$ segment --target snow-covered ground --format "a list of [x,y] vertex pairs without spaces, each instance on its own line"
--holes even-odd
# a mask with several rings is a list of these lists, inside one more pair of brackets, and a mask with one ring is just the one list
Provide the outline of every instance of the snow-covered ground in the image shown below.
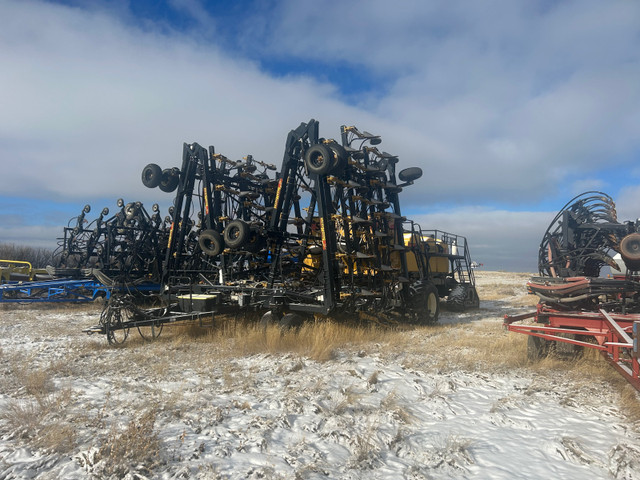
[[[441,311],[441,328],[408,330],[402,348],[376,343],[341,348],[332,360],[318,362],[293,353],[226,356],[221,346],[189,338],[151,343],[130,342],[123,348],[108,348],[105,338],[85,335],[80,330],[98,323],[99,307],[59,309],[27,307],[2,308],[0,318],[0,479],[172,478],[397,479],[491,478],[640,479],[640,438],[638,430],[620,410],[618,393],[607,388],[606,380],[577,381],[571,375],[549,374],[523,366],[511,369],[469,368],[475,358],[460,363],[461,357],[479,355],[463,343],[446,344],[458,332],[479,327],[483,335],[515,335],[500,331],[503,315],[532,308],[523,288],[528,275],[478,272],[481,310],[463,314]],[[491,365],[490,351],[477,363]]]

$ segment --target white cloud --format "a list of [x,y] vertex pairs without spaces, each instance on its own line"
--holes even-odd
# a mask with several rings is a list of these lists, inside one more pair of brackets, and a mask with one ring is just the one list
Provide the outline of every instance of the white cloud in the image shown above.
[[[403,166],[418,165],[430,173],[429,188],[420,192],[422,203],[440,201],[455,192],[448,200],[462,203],[492,200],[520,204],[539,200],[565,184],[577,181],[608,162],[614,165],[639,151],[640,91],[636,86],[640,73],[639,27],[628,18],[640,8],[619,2],[602,9],[598,2],[567,2],[559,6],[496,1],[462,8],[448,2],[412,2],[400,9],[385,2],[326,2],[322,9],[312,8],[311,2],[281,2],[268,17],[246,16],[248,45],[265,53],[330,63],[338,60],[395,78],[388,92],[375,100],[367,99],[368,111],[341,103],[334,86],[303,77],[272,78],[259,70],[258,65],[210,43],[145,22],[141,29],[103,9],[84,10],[46,3],[8,1],[1,6],[5,25],[0,31],[0,62],[11,67],[1,71],[3,116],[0,120],[1,155],[16,165],[7,178],[7,194],[18,193],[27,181],[37,184],[36,192],[61,198],[81,198],[88,194],[112,195],[116,188],[143,196],[137,174],[146,163],[177,164],[183,141],[211,143],[228,156],[256,155],[278,164],[287,130],[312,117],[319,119],[324,136],[337,136],[340,123],[358,124],[383,136],[385,149],[400,156]],[[171,6],[213,25],[216,19],[197,0],[172,0]]]
[[[603,191],[607,190],[607,183],[601,179],[597,178],[587,178],[574,181],[566,191],[568,195],[573,196],[589,191]],[[569,199],[567,197],[567,202]]]
[[199,0],[168,0],[168,3],[176,10],[186,13],[190,18],[196,22],[199,27],[206,28],[216,24],[215,18],[211,16],[201,3]]
[[128,28],[102,11],[90,12],[49,4],[8,2],[1,7],[3,19],[12,18],[12,22],[0,30],[0,63],[11,66],[0,73],[1,84],[9,86],[1,92],[3,115],[0,119],[0,146],[4,164],[11,162],[12,168],[4,174],[4,195],[23,194],[29,184],[32,196],[81,199],[90,196],[149,195],[140,184],[140,173],[145,164],[153,162],[166,166],[180,164],[183,141],[215,145],[219,152],[234,158],[249,154],[279,165],[287,132],[313,117],[321,118],[326,129],[332,128],[337,136],[341,118],[365,117],[332,99],[333,87],[306,78],[275,80],[261,73],[252,63],[227,57],[213,46],[203,46],[186,37],[157,35]]
[[503,270],[536,273],[537,267],[538,249],[544,233],[557,212],[536,212],[524,211],[518,212],[480,207],[461,207],[429,214],[419,214],[411,217],[425,229],[430,230],[435,229],[467,237],[472,260],[483,263],[486,270]]
[[[145,189],[140,183],[140,170],[150,161],[166,167],[180,164],[183,142],[198,142],[234,159],[252,153],[255,157],[280,166],[286,133],[304,120],[319,119],[323,137],[338,137],[341,123],[353,124],[383,136],[382,149],[401,156],[399,168],[418,165],[426,172],[422,180],[403,194],[403,204],[423,213],[435,204],[475,205],[444,214],[422,215],[433,228],[456,227],[455,232],[468,235],[475,249],[499,268],[510,268],[527,257],[535,269],[538,241],[547,226],[542,213],[509,212],[510,205],[522,207],[580,188],[607,187],[607,179],[597,179],[597,169],[615,169],[640,152],[640,91],[637,80],[640,76],[639,3],[627,2],[570,1],[561,3],[496,0],[487,2],[407,1],[401,7],[383,0],[342,2],[281,1],[267,9],[257,4],[237,24],[236,52],[222,49],[233,40],[215,44],[215,36],[198,34],[206,24],[215,31],[221,26],[212,11],[196,0],[170,0],[170,5],[200,26],[183,34],[164,24],[130,17],[124,2],[112,7],[97,1],[90,10],[43,2],[6,0],[0,4],[0,155],[3,195],[78,202],[79,207],[98,198],[158,201],[159,191]],[[346,65],[364,78],[385,79],[385,86],[349,105],[343,101],[338,87],[306,75],[273,77],[261,70],[260,59],[264,58]],[[481,205],[502,203],[505,209],[489,209]],[[622,192],[624,205],[632,190]],[[14,236],[5,230],[0,240]]]
[[403,9],[384,1],[362,2],[323,1],[323,9],[311,8],[311,1],[282,1],[263,40],[268,53],[277,57],[292,55],[323,62],[338,59],[362,66],[363,73],[391,75],[395,81],[383,97],[367,103],[387,124],[380,124],[380,131],[387,139],[401,139],[399,131],[409,132],[394,152],[405,158],[418,159],[423,167],[446,165],[461,173],[454,178],[442,176],[428,194],[429,201],[442,197],[455,185],[460,196],[467,202],[479,196],[504,201],[538,201],[584,175],[607,166],[624,164],[640,152],[640,139],[636,127],[640,121],[640,91],[637,80],[640,76],[639,4],[632,2],[575,1],[558,3],[496,1],[460,4],[446,1],[424,2],[403,2]]
[[615,199],[618,221],[634,221],[640,218],[640,185],[634,185],[623,188]]

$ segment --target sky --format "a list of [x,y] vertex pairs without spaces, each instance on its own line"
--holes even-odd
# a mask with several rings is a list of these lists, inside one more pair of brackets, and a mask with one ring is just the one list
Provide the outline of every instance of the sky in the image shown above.
[[600,190],[615,198],[620,221],[640,218],[640,2],[628,0],[522,1],[377,0],[155,1],[99,0],[31,1],[0,0],[0,242],[53,248],[70,218],[79,214],[85,204],[92,205],[91,219],[105,206],[115,210],[117,199],[169,205],[171,195],[143,187],[140,177],[143,166],[154,162],[165,168],[180,165],[183,142],[215,146],[217,152],[235,160],[250,154],[259,160],[280,165],[288,131],[313,118],[319,121],[321,137],[339,138],[340,125],[353,125],[382,137],[381,149],[400,156],[400,167],[420,166],[425,175],[401,194],[402,212],[426,228],[453,232],[468,237],[472,258],[489,270],[537,271],[537,249],[548,224],[569,199],[586,190]]

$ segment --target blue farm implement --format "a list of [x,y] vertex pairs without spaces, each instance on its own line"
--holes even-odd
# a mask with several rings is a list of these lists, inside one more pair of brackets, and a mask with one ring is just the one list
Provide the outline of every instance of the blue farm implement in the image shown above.
[[0,285],[0,303],[7,303],[55,302],[82,302],[91,301],[100,297],[108,298],[110,295],[110,289],[101,283],[94,280],[59,279],[51,280],[19,282],[12,282]]
[[0,303],[25,303],[48,302],[88,302],[100,298],[109,299],[113,291],[132,290],[143,292],[154,292],[159,290],[159,286],[155,284],[138,285],[134,287],[108,286],[94,279],[71,279],[65,278],[39,281],[11,282],[0,285]]

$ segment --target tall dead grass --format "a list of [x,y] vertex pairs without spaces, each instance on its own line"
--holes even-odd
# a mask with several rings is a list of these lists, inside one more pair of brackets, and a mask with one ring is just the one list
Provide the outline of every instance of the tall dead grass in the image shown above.
[[[507,374],[518,369],[525,369],[547,378],[560,377],[585,388],[597,382],[612,386],[611,391],[626,392],[621,400],[621,407],[632,421],[640,421],[640,401],[634,390],[627,392],[626,383],[596,351],[589,349],[576,356],[554,354],[535,362],[527,359],[527,336],[504,330],[500,318],[494,320],[425,327],[393,328],[372,325],[360,326],[325,320],[310,321],[297,328],[283,330],[276,326],[263,327],[257,324],[225,319],[213,327],[202,328],[194,325],[170,328],[154,345],[140,340],[126,343],[136,349],[136,365],[145,365],[144,357],[149,355],[165,358],[166,350],[199,356],[203,360],[216,361],[256,354],[291,354],[321,362],[331,361],[341,351],[365,355],[373,353],[396,358],[402,357],[405,366],[426,371],[451,372],[459,370],[482,372],[488,374]],[[169,363],[164,360],[153,362],[154,372],[160,375],[167,371]],[[238,383],[237,374],[230,375]]]
[[4,410],[0,415],[1,429],[6,435],[19,438],[32,445],[50,452],[65,453],[70,451],[74,448],[76,440],[76,432],[71,422],[66,419],[65,415],[71,400],[72,394],[71,390],[66,389],[52,394],[39,394],[29,398],[9,400]]
[[73,426],[74,419],[69,417],[68,412],[73,396],[72,390],[68,386],[56,387],[54,380],[56,373],[60,371],[60,364],[38,365],[35,358],[19,353],[10,355],[3,352],[2,357],[3,366],[0,381],[0,390],[9,398],[0,414],[0,432],[5,435],[16,438],[35,447],[49,452],[66,453],[74,448],[76,441],[76,430]]
[[429,351],[441,351],[440,355],[434,355],[429,367],[444,371],[451,371],[459,369],[489,373],[507,373],[516,369],[526,369],[546,378],[568,380],[577,387],[599,389],[605,392],[619,392],[619,407],[632,423],[640,422],[640,395],[602,356],[597,350],[588,348],[571,354],[560,350],[533,362],[527,358],[527,342],[528,336],[505,331],[499,323],[480,323],[472,325],[454,325],[438,327],[438,333],[429,336],[425,342]]
[[202,328],[195,326],[180,327],[168,340],[174,346],[181,346],[195,342],[200,345],[205,344],[214,347],[209,353],[225,356],[242,356],[266,353],[271,354],[289,353],[306,357],[316,361],[323,362],[333,359],[340,349],[365,349],[374,344],[397,343],[401,337],[396,329],[377,326],[357,326],[326,320],[306,322],[298,328],[282,329],[274,324],[266,327],[253,323],[226,321],[213,328]]
[[[364,355],[374,352],[385,356],[405,356],[405,364],[412,368],[442,372],[461,370],[490,373],[508,373],[518,369],[527,369],[546,376],[562,375],[579,385],[602,382],[627,384],[596,351],[588,349],[576,356],[552,355],[532,363],[527,357],[527,336],[506,331],[500,322],[483,322],[408,328],[393,328],[378,326],[360,326],[325,320],[309,322],[296,329],[283,330],[276,326],[263,327],[257,324],[227,320],[212,328],[203,328],[192,325],[177,328],[158,345],[158,349],[165,349],[168,343],[173,350],[196,350],[210,359],[230,358],[258,354],[291,354],[321,362],[331,361],[342,350]],[[640,420],[640,401],[633,397],[634,391],[629,393],[626,410],[634,418]],[[150,345],[140,343],[139,355],[144,355]],[[166,364],[156,363],[155,369],[161,371],[166,368]],[[137,364],[143,364],[142,357]]]
[[132,419],[122,430],[114,426],[104,443],[99,450],[99,459],[103,461],[103,473],[107,475],[122,478],[133,469],[148,473],[161,462],[160,451],[161,441],[155,429],[155,425],[158,407],[153,406],[141,414],[138,418]]

